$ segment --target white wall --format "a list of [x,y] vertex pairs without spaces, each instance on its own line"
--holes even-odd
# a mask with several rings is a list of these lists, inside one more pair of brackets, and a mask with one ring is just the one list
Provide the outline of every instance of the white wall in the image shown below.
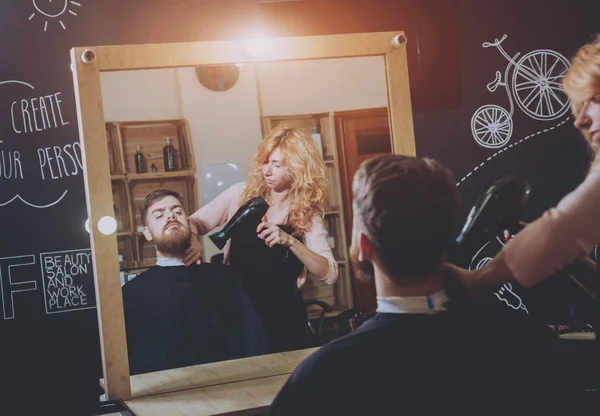
[[370,108],[387,107],[387,85],[383,57],[369,57],[280,62],[274,62],[257,65],[257,80],[259,85],[263,116],[276,115],[301,114],[353,110]]
[[[383,57],[368,57],[272,63],[256,65],[245,65],[240,68],[239,81],[229,91],[215,92],[207,89],[198,82],[193,68],[108,72],[101,74],[104,113],[106,121],[129,121],[186,118],[189,124],[197,171],[196,175],[200,205],[204,204],[201,173],[203,164],[211,162],[233,162],[239,164],[242,179],[246,178],[249,166],[261,138],[259,97],[264,115],[301,114],[383,107],[387,107],[387,91]],[[205,237],[205,255],[208,259],[219,250]]]
[[173,119],[181,118],[182,114],[181,103],[178,92],[179,88],[176,71],[172,69],[163,69],[159,70],[101,72],[101,86],[105,121],[127,121]]
[[253,67],[242,65],[238,82],[230,90],[219,92],[212,91],[199,84],[193,68],[182,68],[178,69],[181,86],[181,100],[183,111],[183,118],[187,119],[189,123],[193,140],[197,168],[200,169],[201,163],[235,161],[240,162],[241,172],[247,172],[253,156],[262,137],[257,92]]

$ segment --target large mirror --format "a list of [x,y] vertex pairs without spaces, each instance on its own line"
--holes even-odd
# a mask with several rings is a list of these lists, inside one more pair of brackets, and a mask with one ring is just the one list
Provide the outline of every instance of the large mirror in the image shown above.
[[[324,312],[335,314],[354,307],[357,297],[348,259],[351,225],[350,189],[352,175],[364,158],[383,153],[415,154],[403,35],[396,32],[318,37],[164,45],[141,45],[120,47],[74,48],[72,55],[81,136],[86,162],[86,187],[101,331],[105,390],[109,398],[130,398],[129,376],[318,346],[328,341],[320,325]],[[244,214],[240,197],[251,174],[252,161],[262,141],[284,124],[315,142],[328,184],[322,224],[338,277],[335,283],[320,279],[288,260],[290,250],[279,251],[283,266],[276,273],[293,274],[293,297],[286,298],[284,286],[235,266],[229,256],[244,256],[240,244],[223,247],[209,236]],[[182,265],[188,245],[179,241],[194,239],[199,226],[186,219],[195,213],[212,225],[201,233],[196,246],[201,252],[201,264]],[[285,333],[288,321],[301,322],[303,337],[283,344],[272,334]],[[286,313],[286,303],[297,301],[304,314],[300,316]],[[174,191],[177,195],[159,195],[154,201],[145,198],[159,188]]]

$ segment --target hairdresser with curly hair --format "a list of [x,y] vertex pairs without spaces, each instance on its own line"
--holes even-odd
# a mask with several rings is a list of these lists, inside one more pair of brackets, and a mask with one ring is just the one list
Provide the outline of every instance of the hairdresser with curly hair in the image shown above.
[[[327,233],[323,224],[325,200],[328,184],[326,168],[316,145],[303,131],[285,126],[278,126],[262,141],[252,163],[249,180],[230,187],[189,217],[200,236],[227,222],[246,201],[258,196],[263,197],[270,207],[256,231],[263,243],[259,244],[241,240],[257,236],[235,237],[229,240],[224,248],[223,263],[239,269],[243,278],[243,283],[262,320],[275,352],[304,348],[307,325],[307,316],[300,289],[309,276],[331,285],[338,279],[338,265],[327,242]],[[201,258],[200,239],[192,238],[192,244],[184,259],[187,265]]]

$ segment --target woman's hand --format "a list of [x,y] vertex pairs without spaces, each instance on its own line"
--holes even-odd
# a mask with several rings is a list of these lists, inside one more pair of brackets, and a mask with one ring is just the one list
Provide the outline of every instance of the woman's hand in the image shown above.
[[268,246],[272,248],[275,244],[279,244],[285,247],[289,248],[293,243],[294,238],[280,229],[280,227],[274,224],[267,222],[266,216],[264,216],[262,221],[258,226],[256,231],[259,238],[263,239]]
[[190,237],[190,246],[186,252],[184,257],[182,261],[187,266],[194,263],[200,264],[201,262],[203,252],[202,245],[200,241],[200,237],[192,233]]
[[488,295],[499,289],[503,284],[515,280],[507,264],[503,252],[500,252],[492,261],[480,269],[472,271],[467,270],[452,264],[445,264],[442,269],[442,275],[446,278],[454,279],[459,282],[468,295],[473,298],[480,298]]

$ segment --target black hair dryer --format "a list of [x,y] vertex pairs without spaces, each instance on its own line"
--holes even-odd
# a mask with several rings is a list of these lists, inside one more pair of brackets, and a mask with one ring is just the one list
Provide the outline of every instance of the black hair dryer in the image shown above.
[[260,223],[263,217],[269,209],[269,205],[262,197],[258,196],[251,199],[241,206],[227,223],[221,230],[209,235],[210,240],[220,249],[222,250],[228,240],[241,232],[245,232],[250,229],[252,233]]
[[483,240],[499,234],[506,230],[517,233],[521,228],[520,219],[524,207],[528,201],[531,188],[527,181],[515,175],[509,175],[502,178],[493,183],[481,197],[476,201],[469,214],[460,234],[456,240],[458,246],[469,246],[473,244],[478,244]]

